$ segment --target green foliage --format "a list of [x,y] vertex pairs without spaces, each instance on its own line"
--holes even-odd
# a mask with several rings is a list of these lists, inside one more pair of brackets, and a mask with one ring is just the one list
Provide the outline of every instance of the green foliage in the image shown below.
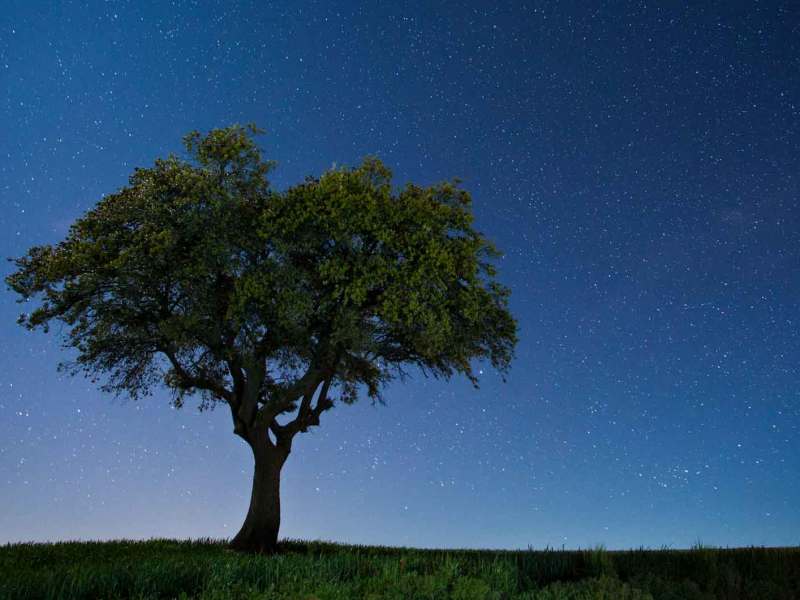
[[[503,373],[509,368],[516,339],[516,323],[506,308],[510,291],[497,282],[492,260],[500,255],[491,243],[472,227],[471,198],[455,181],[424,187],[410,184],[394,192],[389,170],[376,158],[367,158],[359,167],[334,169],[281,192],[271,190],[267,177],[275,164],[264,160],[252,137],[259,129],[235,125],[206,133],[192,132],[183,139],[188,158],[171,155],[133,173],[127,186],[105,198],[72,225],[66,239],[57,244],[34,247],[15,261],[17,269],[5,281],[23,300],[40,299],[41,303],[19,319],[28,328],[45,328],[55,319],[67,325],[65,345],[77,351],[77,360],[60,365],[72,372],[105,377],[103,389],[137,398],[162,383],[172,390],[178,406],[188,394],[199,392],[205,405],[225,399],[238,407],[247,383],[254,380],[260,406],[281,398],[302,373],[314,367],[330,372],[344,402],[354,402],[362,386],[373,400],[380,399],[380,387],[413,365],[438,378],[462,373],[476,384],[470,361],[486,360]],[[284,398],[281,412],[293,407],[297,396]],[[237,370],[247,374],[247,381],[233,377]]]
[[[800,585],[800,548],[772,549],[761,548],[721,549],[704,548],[702,552],[673,550],[617,552],[601,551],[527,551],[427,550],[339,545],[320,542],[283,541],[278,556],[243,555],[226,550],[224,543],[208,541],[184,542],[156,540],[143,542],[16,544],[0,547],[0,595],[4,600],[33,599],[198,598],[207,600],[240,599],[343,599],[362,598],[404,600],[418,598],[479,600],[793,600]],[[717,571],[705,572],[709,555],[713,555]]]
[[547,586],[536,592],[530,592],[520,597],[535,600],[654,600],[651,595],[616,579],[607,577],[602,577],[595,579],[587,579],[579,582],[567,583],[556,582]]

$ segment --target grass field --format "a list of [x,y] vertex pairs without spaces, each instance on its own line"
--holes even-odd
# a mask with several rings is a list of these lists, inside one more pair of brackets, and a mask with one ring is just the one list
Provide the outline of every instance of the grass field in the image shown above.
[[4,600],[58,598],[110,599],[114,598],[291,599],[418,599],[643,600],[737,600],[741,599],[800,600],[800,548],[764,548],[606,551],[602,549],[579,551],[508,551],[434,550],[340,545],[320,542],[282,541],[280,554],[273,556],[247,556],[229,552],[222,542],[155,540],[142,542],[74,542],[50,544],[13,544],[0,547],[0,597]]

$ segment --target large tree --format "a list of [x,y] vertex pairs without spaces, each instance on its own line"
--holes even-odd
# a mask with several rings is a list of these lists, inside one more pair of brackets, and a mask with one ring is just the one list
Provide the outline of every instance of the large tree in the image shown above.
[[508,370],[516,341],[516,324],[507,307],[509,290],[497,282],[492,260],[499,254],[492,244],[472,227],[471,196],[454,181],[423,187],[411,184],[394,191],[390,172],[378,159],[366,159],[356,168],[335,168],[279,193],[271,189],[267,177],[274,163],[263,160],[253,138],[257,128],[237,125],[207,133],[192,132],[183,139],[188,156],[157,159],[152,167],[135,169],[126,187],[104,198],[72,225],[66,238],[57,244],[36,246],[15,261],[16,269],[5,281],[25,300],[38,299],[39,303],[18,320],[29,329],[46,328],[54,320],[64,322],[64,345],[75,357],[58,365],[72,374],[85,373],[109,392],[140,398],[162,384],[171,391],[174,404],[180,407],[188,396],[198,394],[201,409],[220,402],[229,406],[234,432],[252,448],[255,468],[249,511],[231,546],[240,550],[271,551],[276,547],[280,518],[279,479],[296,434],[319,424],[322,413],[334,406],[334,395],[343,403],[354,403],[360,391],[378,402],[383,385],[415,368],[440,379],[461,373],[477,385],[470,361],[487,360],[503,374]]

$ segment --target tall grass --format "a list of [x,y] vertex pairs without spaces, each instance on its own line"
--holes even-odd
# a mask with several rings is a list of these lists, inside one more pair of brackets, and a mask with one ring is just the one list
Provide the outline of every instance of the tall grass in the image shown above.
[[153,540],[144,542],[125,541],[40,544],[13,544],[0,547],[0,596],[2,600],[130,598],[275,599],[380,599],[444,598],[470,599],[587,600],[596,598],[642,600],[796,600],[800,599],[800,548],[766,548],[662,550],[607,551],[602,548],[576,551],[551,550],[533,551],[435,550],[344,545],[292,540],[282,541],[279,555],[255,556],[231,553],[221,541],[206,540],[190,541]]

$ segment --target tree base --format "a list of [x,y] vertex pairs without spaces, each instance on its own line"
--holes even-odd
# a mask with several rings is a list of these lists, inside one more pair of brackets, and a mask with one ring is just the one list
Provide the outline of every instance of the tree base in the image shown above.
[[229,548],[238,552],[264,554],[274,554],[278,552],[277,533],[277,527],[270,527],[260,528],[252,527],[246,522],[240,531],[230,542]]

